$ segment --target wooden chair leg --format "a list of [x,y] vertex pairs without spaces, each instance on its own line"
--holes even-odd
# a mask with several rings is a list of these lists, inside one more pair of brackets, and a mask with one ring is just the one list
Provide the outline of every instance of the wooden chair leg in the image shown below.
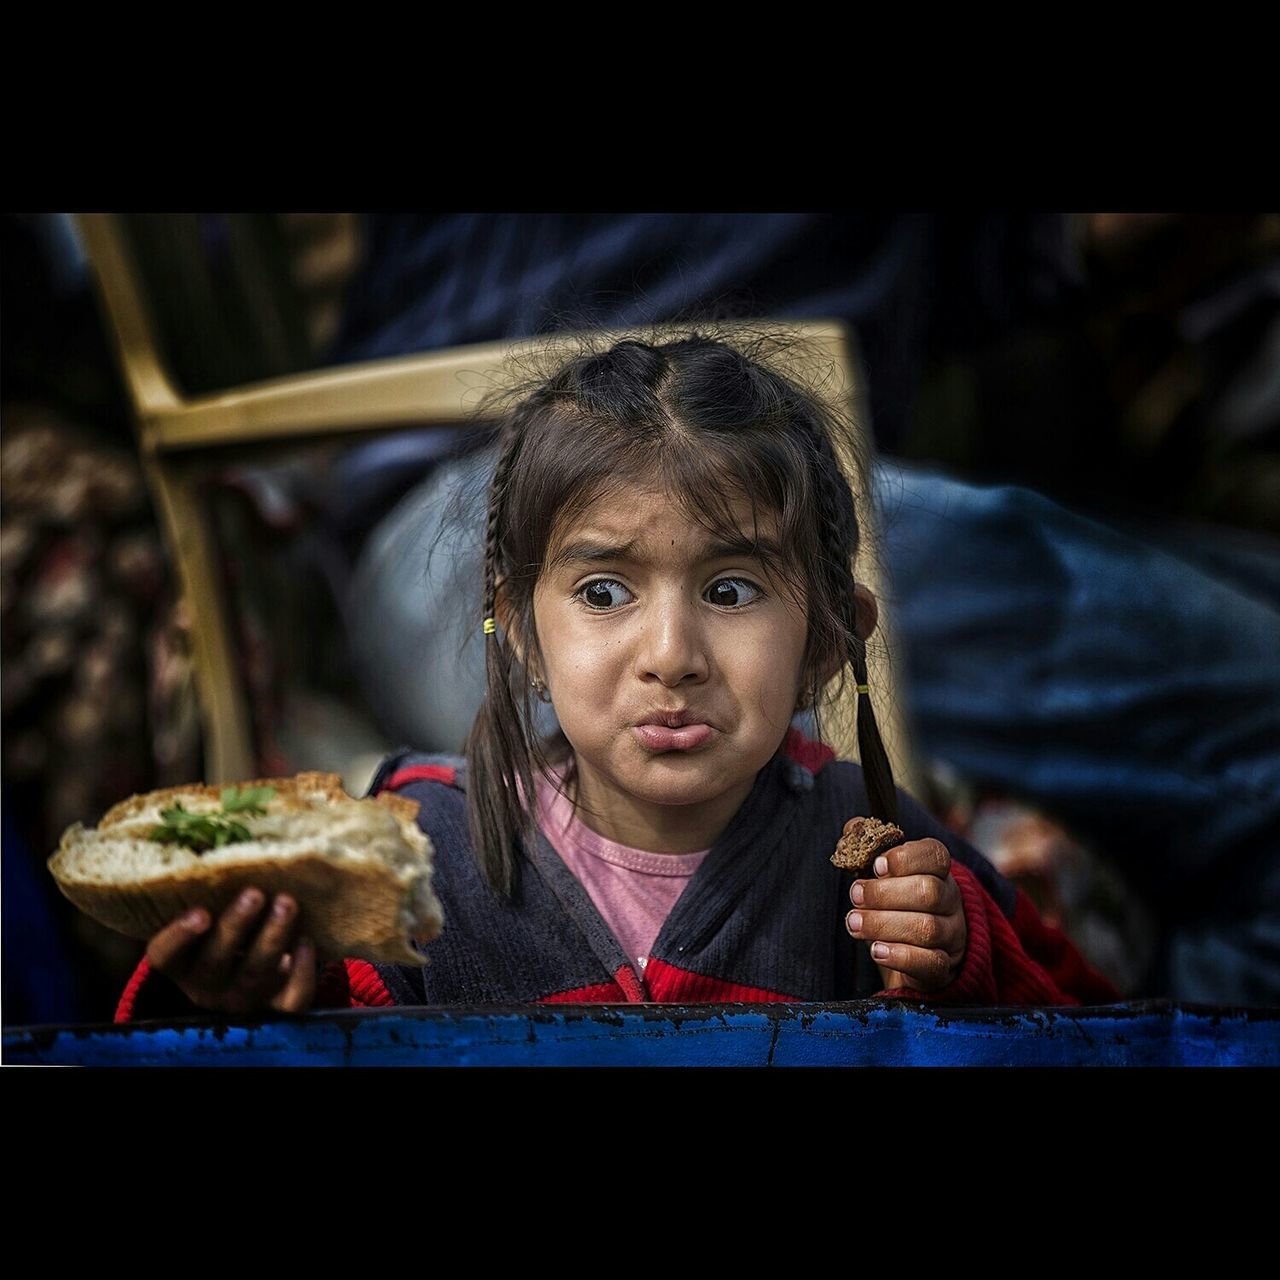
[[144,456],[144,469],[178,569],[183,598],[190,613],[194,672],[205,741],[205,780],[210,783],[233,782],[254,777],[255,770],[250,717],[236,663],[227,604],[219,585],[215,546],[207,515],[193,481],[178,465],[162,465]]

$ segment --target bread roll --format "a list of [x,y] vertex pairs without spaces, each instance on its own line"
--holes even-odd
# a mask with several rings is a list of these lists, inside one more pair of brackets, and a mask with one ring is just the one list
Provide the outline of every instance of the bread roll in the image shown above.
[[64,895],[94,919],[128,936],[145,940],[188,910],[200,905],[217,917],[251,884],[270,896],[283,892],[295,897],[299,907],[298,933],[314,940],[319,959],[359,957],[376,962],[422,965],[426,959],[408,941],[429,942],[443,927],[442,909],[431,888],[431,844],[416,824],[417,802],[389,793],[358,801],[343,792],[338,775],[311,772],[284,779],[256,780],[241,787],[271,787],[275,791],[261,814],[232,813],[252,838],[201,851],[149,838],[162,821],[161,812],[178,804],[191,813],[222,814],[222,788],[193,784],[132,797],[111,808],[95,830],[76,823],[66,831],[48,866]]

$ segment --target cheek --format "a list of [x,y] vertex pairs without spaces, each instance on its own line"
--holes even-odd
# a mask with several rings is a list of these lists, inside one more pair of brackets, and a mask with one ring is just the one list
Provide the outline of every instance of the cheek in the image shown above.
[[781,707],[789,714],[794,708],[802,683],[802,666],[805,636],[790,628],[770,628],[747,644],[735,646],[732,659],[735,673],[734,681],[743,696],[761,708],[774,713]]
[[541,632],[544,667],[554,692],[564,699],[589,695],[594,705],[618,684],[618,665],[624,658],[625,646],[617,639],[562,625]]

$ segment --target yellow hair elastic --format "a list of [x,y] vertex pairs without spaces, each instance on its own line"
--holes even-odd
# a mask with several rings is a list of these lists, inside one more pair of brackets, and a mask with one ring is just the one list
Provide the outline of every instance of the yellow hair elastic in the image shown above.
[[496,633],[496,621],[494,617],[486,617],[483,621],[483,634],[490,635]]
[[855,685],[856,691],[859,694],[869,694],[869,686],[865,684]]

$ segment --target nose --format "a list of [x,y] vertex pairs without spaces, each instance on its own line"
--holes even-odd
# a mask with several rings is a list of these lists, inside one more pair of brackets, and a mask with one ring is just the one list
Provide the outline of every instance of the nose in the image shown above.
[[710,665],[705,636],[695,604],[684,598],[682,593],[656,593],[644,614],[637,652],[636,674],[643,680],[657,679],[666,687],[674,687],[686,681],[697,683],[707,679]]

